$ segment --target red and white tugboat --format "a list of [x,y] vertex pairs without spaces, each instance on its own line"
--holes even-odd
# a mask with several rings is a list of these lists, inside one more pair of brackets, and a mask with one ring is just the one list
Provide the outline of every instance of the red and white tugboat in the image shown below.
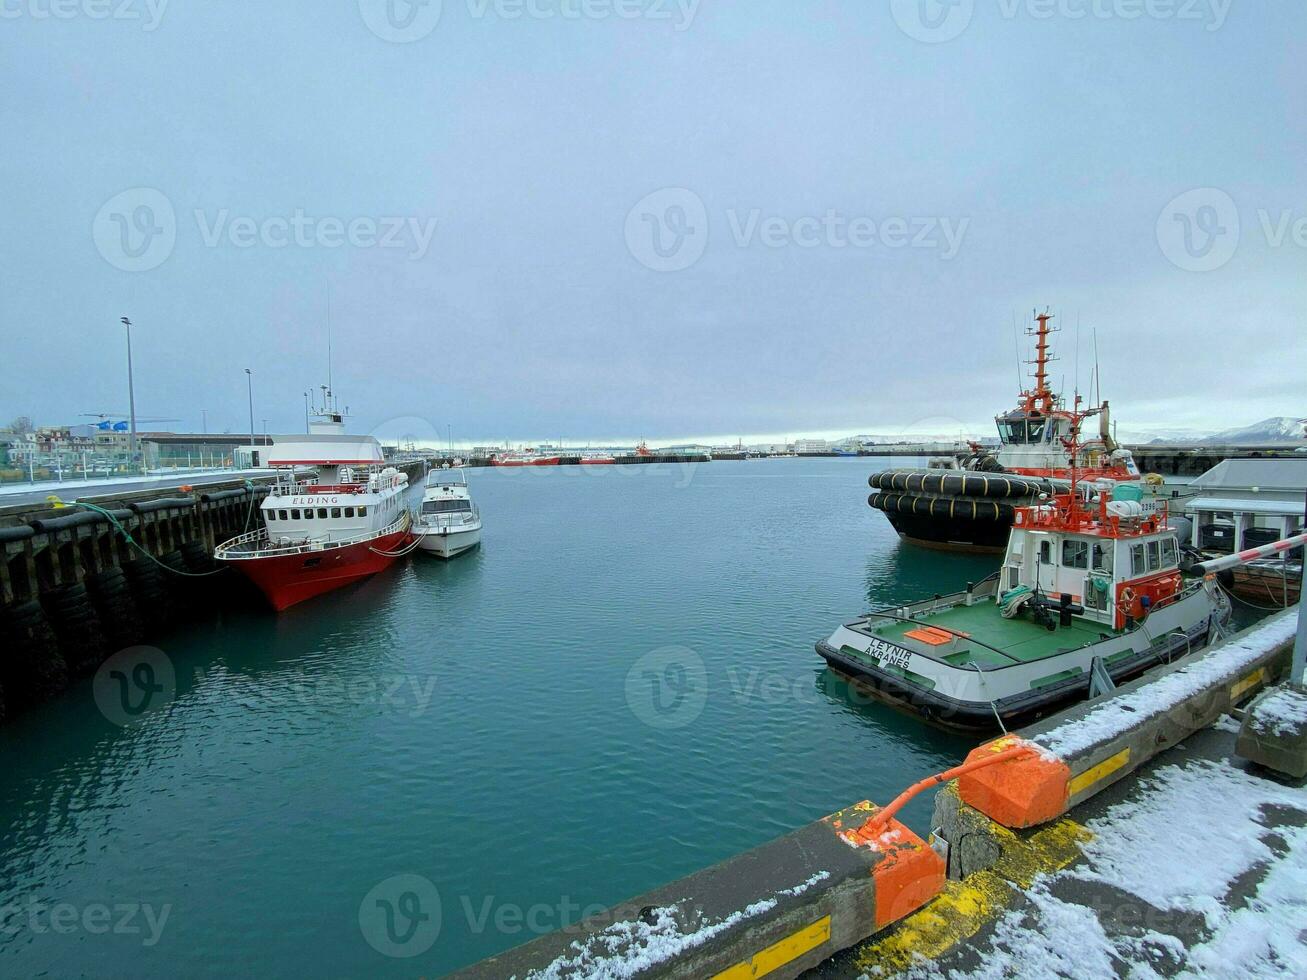
[[[885,701],[955,730],[1017,727],[1137,675],[1160,662],[1183,656],[1212,642],[1229,615],[1229,604],[1211,577],[1185,578],[1176,533],[1168,527],[1165,501],[1144,499],[1137,482],[1081,481],[1073,467],[1067,489],[1016,509],[1001,568],[995,575],[961,592],[877,611],[841,626],[816,647],[829,666]],[[1071,459],[1079,459],[1078,430],[1083,413],[1071,411],[1065,448]]]
[[[413,548],[410,519],[404,500],[408,479],[404,473],[385,464],[381,446],[374,437],[345,435],[343,418],[328,389],[326,402],[306,436],[273,436],[267,465],[279,471],[278,479],[260,505],[263,527],[225,542],[214,551],[216,560],[228,562],[253,581],[277,611],[379,572]],[[307,467],[318,470],[315,478],[305,481],[299,476]]]
[[1073,465],[1082,480],[1138,481],[1142,478],[1129,451],[1119,446],[1112,435],[1108,402],[1076,415],[1080,418],[1099,417],[1098,435],[1078,440],[1074,458],[1067,447],[1073,415],[1049,385],[1051,314],[1035,314],[1036,326],[1027,332],[1035,339],[1034,385],[1020,395],[1018,407],[995,418],[1001,447],[992,453],[973,443],[969,455],[932,461],[928,468],[886,470],[871,475],[869,505],[883,512],[902,539],[938,549],[997,553],[1003,549],[1017,507],[1031,504],[1039,495],[1064,490]]

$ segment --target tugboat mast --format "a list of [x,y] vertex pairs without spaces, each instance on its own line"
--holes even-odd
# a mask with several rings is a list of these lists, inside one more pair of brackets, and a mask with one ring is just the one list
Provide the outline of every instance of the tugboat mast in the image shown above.
[[1026,363],[1035,363],[1035,389],[1023,393],[1024,408],[1027,413],[1036,414],[1051,415],[1056,402],[1056,396],[1047,383],[1047,365],[1052,359],[1048,353],[1050,328],[1049,321],[1054,317],[1046,312],[1042,314],[1036,314],[1037,328],[1027,331],[1028,335],[1036,337],[1036,361]]

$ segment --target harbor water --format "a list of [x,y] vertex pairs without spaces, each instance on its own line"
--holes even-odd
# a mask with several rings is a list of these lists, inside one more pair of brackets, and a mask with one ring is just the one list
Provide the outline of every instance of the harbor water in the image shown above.
[[[959,589],[994,569],[996,558],[936,554],[901,544],[881,515],[868,508],[866,477],[886,460],[845,458],[468,471],[485,524],[481,549],[447,563],[417,554],[373,579],[274,615],[254,602],[157,639],[152,702],[133,716],[113,708],[114,680],[103,674],[0,728],[0,976],[439,975],[761,843],[862,798],[885,803],[913,781],[959,761],[971,743],[856,696],[826,671],[812,644],[865,608]],[[377,914],[413,913],[414,929],[379,928]],[[907,810],[909,825],[927,831],[928,798]]]

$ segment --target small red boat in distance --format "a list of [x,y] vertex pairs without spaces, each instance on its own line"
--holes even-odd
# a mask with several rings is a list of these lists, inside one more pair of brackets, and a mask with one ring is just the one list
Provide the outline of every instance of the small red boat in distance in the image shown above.
[[553,455],[542,455],[529,448],[518,452],[509,452],[497,455],[491,459],[492,465],[505,467],[538,466],[556,465],[560,463],[561,456]]

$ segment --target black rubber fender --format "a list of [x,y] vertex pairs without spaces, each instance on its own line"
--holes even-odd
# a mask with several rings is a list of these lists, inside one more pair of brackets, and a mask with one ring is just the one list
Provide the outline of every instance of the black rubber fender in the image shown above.
[[877,472],[869,477],[868,482],[873,489],[904,493],[1000,499],[1031,498],[1054,489],[1049,481],[1002,475],[994,475],[953,470],[900,469]]
[[868,505],[882,511],[952,519],[1011,523],[1014,518],[1014,508],[1012,504],[1002,500],[956,496],[948,497],[909,493],[898,493],[881,491],[868,496]]

